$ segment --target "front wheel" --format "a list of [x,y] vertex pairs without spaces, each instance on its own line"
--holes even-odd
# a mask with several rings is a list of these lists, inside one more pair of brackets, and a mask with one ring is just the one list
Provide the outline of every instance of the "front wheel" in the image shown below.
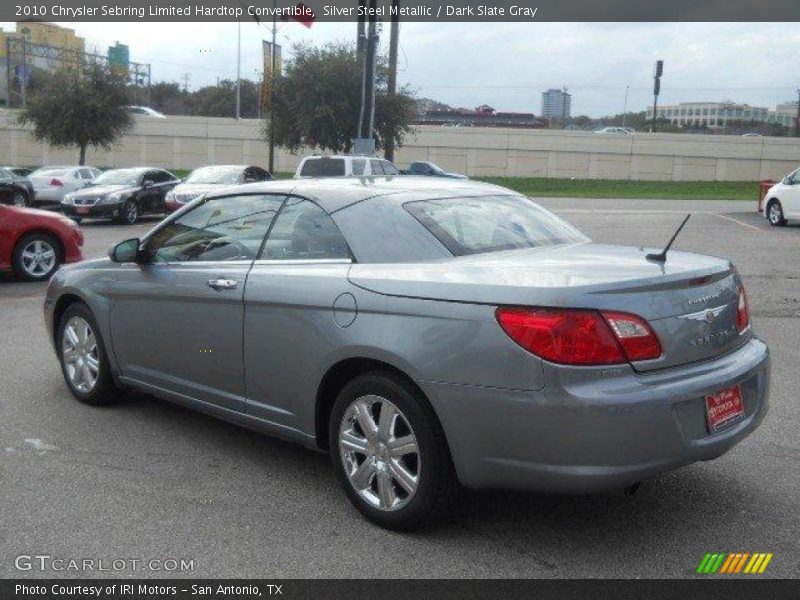
[[57,336],[57,349],[64,378],[73,396],[83,403],[96,406],[108,404],[114,400],[118,392],[111,375],[110,368],[104,345],[92,313],[87,306],[81,303],[74,303],[65,310],[58,325]]
[[124,222],[130,225],[133,225],[137,223],[139,217],[139,213],[137,203],[132,199],[130,199],[125,202],[121,216],[123,221]]
[[784,226],[787,222],[784,216],[781,203],[777,200],[773,200],[768,204],[767,211],[767,217],[771,226]]
[[27,196],[21,192],[15,192],[11,200],[12,205],[23,208],[29,206],[29,200]]
[[329,429],[329,445],[334,469],[349,499],[361,513],[380,526],[397,530],[410,529],[424,524],[445,511],[457,487],[452,462],[442,429],[432,409],[420,391],[403,378],[391,372],[376,371],[355,377],[340,393],[333,407]]
[[35,232],[23,236],[16,245],[13,260],[15,273],[22,278],[31,281],[42,281],[48,279],[58,268],[61,262],[61,246],[51,235]]

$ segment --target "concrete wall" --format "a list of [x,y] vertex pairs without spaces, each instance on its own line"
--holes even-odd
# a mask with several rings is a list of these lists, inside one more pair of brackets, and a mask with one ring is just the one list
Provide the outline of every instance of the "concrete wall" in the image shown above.
[[[650,180],[745,180],[776,179],[800,165],[800,139],[790,138],[638,133],[629,137],[565,131],[419,126],[397,153],[397,164],[402,167],[412,160],[430,160],[447,169],[475,176],[485,175]],[[190,168],[213,163],[251,163],[266,166],[268,149],[260,137],[261,121],[194,117],[169,117],[163,120],[137,116],[136,128],[118,146],[109,151],[89,150],[87,163],[100,166],[150,165],[171,168]],[[28,131],[17,124],[14,111],[0,111],[0,164],[29,165],[76,163],[77,149],[55,149],[34,141]],[[276,171],[293,171],[305,151],[293,155],[279,148],[276,158]]]

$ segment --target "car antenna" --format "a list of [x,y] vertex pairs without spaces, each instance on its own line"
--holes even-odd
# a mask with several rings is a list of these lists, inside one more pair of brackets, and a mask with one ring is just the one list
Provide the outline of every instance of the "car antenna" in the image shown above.
[[665,247],[661,252],[656,254],[650,253],[646,255],[646,259],[647,259],[659,262],[666,262],[667,254],[673,243],[691,216],[690,212],[685,218],[675,232]]

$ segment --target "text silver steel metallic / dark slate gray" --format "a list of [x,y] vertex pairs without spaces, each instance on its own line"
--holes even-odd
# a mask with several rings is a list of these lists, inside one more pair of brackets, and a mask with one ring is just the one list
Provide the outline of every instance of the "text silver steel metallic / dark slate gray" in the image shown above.
[[[741,319],[745,294],[738,274],[728,260],[670,250],[664,264],[644,258],[651,249],[594,244],[561,220],[507,189],[476,182],[407,177],[276,181],[217,190],[181,209],[138,242],[116,247],[113,257],[62,268],[53,278],[45,299],[44,316],[73,395],[98,404],[85,390],[93,374],[104,391],[129,386],[258,430],[331,451],[346,492],[363,513],[389,528],[415,525],[440,502],[429,481],[452,476],[465,486],[584,493],[624,487],[656,473],[720,456],[755,429],[768,411],[769,349]],[[498,323],[504,307],[575,309],[584,314],[632,314],[660,345],[660,355],[608,364],[567,364],[535,355]],[[523,203],[530,218],[548,222],[541,246],[505,248],[502,235],[517,235],[519,223],[485,241],[487,250],[465,244],[461,253],[439,228],[460,204],[488,198],[502,211]],[[744,411],[719,428],[710,426],[706,396],[737,387]],[[86,340],[62,328],[87,324]],[[458,237],[476,224],[458,222]]]

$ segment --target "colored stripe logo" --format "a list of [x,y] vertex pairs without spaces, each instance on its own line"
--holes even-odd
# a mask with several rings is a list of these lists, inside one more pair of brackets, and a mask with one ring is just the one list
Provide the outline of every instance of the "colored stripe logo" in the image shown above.
[[773,553],[754,553],[742,552],[740,553],[706,553],[696,571],[697,574],[763,574],[773,557]]

